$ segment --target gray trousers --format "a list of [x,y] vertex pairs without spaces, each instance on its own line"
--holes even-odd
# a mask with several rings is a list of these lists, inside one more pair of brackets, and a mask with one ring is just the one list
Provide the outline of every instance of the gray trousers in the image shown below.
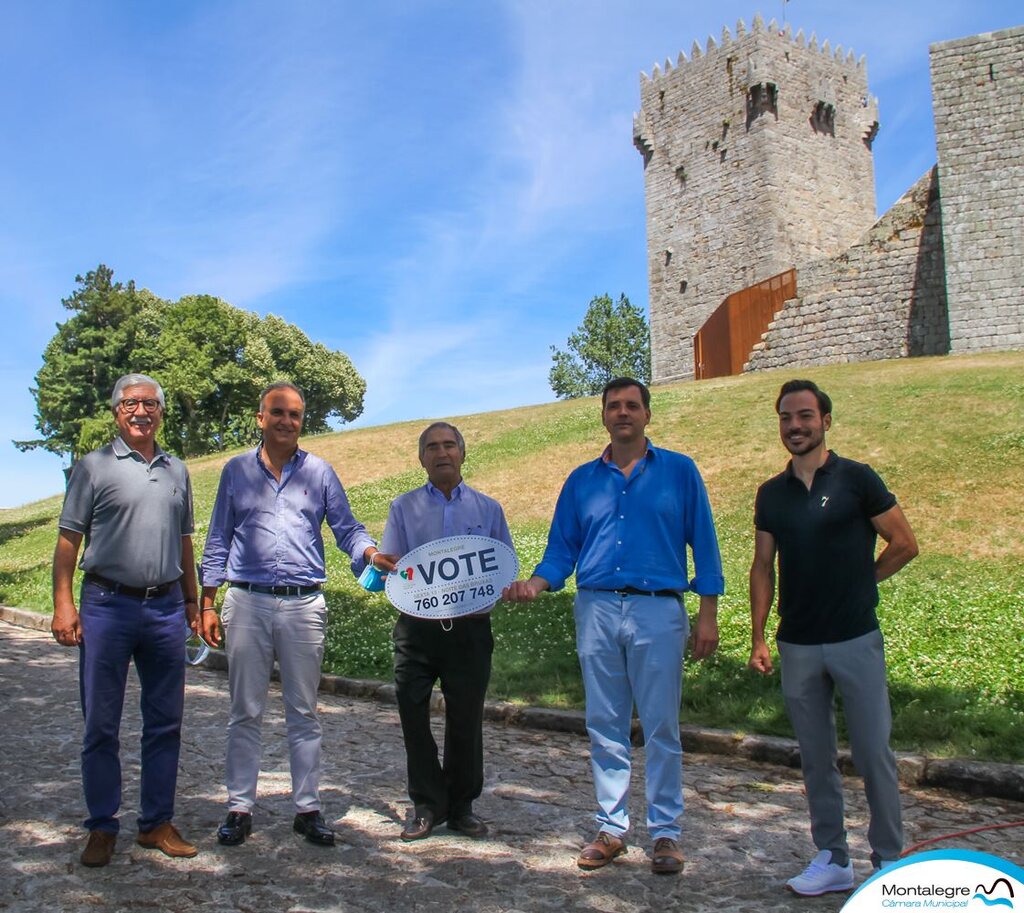
[[317,714],[317,692],[321,674],[327,613],[323,593],[281,598],[230,587],[226,593],[222,614],[229,667],[230,712],[228,725],[225,773],[229,811],[251,812],[255,802],[262,750],[261,730],[274,658],[278,659],[288,739],[293,801],[298,812],[320,811],[319,785],[322,731]]
[[836,763],[837,752],[834,695],[837,688],[842,700],[854,764],[863,778],[870,814],[868,836],[873,864],[898,858],[903,846],[901,807],[895,757],[889,745],[891,720],[882,634],[877,630],[852,640],[824,645],[800,645],[778,641],[783,692],[787,712],[799,742],[803,777],[810,810],[812,839],[818,850],[848,851],[844,819],[842,779]]

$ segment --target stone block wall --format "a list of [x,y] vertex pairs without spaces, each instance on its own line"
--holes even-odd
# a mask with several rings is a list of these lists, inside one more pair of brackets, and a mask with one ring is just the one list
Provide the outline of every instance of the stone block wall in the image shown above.
[[693,335],[727,295],[799,264],[831,256],[855,243],[876,219],[871,142],[877,129],[877,104],[868,94],[865,62],[828,44],[756,19],[748,32],[741,21],[734,36],[724,30],[719,44],[710,38],[705,49],[695,44],[688,59],[681,53],[675,67],[668,62],[641,79],[641,109],[634,119],[634,143],[644,157],[653,381],[693,378]]
[[781,367],[815,365],[945,353],[950,349],[945,280],[945,263],[937,170],[933,167],[854,245],[837,257],[822,259],[798,268],[797,281],[798,297],[785,303],[745,366],[744,371]]
[[1024,347],[1024,100],[1024,26],[931,45],[930,60],[947,269],[950,347],[953,352]]

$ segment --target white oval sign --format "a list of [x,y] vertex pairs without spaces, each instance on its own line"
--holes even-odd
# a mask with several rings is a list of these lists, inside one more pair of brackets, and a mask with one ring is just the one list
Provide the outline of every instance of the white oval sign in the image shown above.
[[386,596],[397,609],[415,617],[431,619],[448,619],[473,613],[492,606],[500,597],[502,589],[518,578],[519,564],[515,551],[503,542],[489,537],[466,535],[441,538],[422,545],[403,556],[397,564],[397,570],[387,576],[385,587]]

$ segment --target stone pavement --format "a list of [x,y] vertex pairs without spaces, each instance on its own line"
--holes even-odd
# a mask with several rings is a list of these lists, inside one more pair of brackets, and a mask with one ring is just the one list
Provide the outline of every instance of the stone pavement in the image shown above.
[[[218,847],[214,833],[224,814],[223,763],[226,717],[226,679],[222,672],[202,667],[189,669],[176,824],[201,850],[193,860],[173,860],[134,844],[139,728],[136,685],[132,674],[121,735],[125,785],[122,829],[113,863],[104,869],[86,869],[77,862],[84,838],[78,759],[81,730],[75,652],[57,646],[46,633],[0,624],[0,911],[121,910],[345,913],[462,910],[499,913],[593,910],[618,913],[677,907],[697,911],[836,911],[843,905],[844,895],[799,900],[781,888],[785,879],[802,868],[812,853],[799,775],[792,768],[688,752],[685,758],[687,817],[682,841],[688,864],[682,877],[652,875],[649,870],[650,840],[639,826],[628,855],[602,870],[584,874],[573,862],[581,844],[592,836],[593,801],[586,739],[568,732],[536,731],[488,722],[485,729],[486,785],[475,809],[491,824],[491,837],[475,842],[441,828],[428,840],[406,845],[396,838],[409,804],[404,791],[404,756],[396,708],[385,703],[330,694],[322,695],[325,759],[322,786],[326,817],[339,831],[335,848],[312,847],[293,833],[283,718],[275,684],[265,722],[265,754],[253,837],[239,848]],[[904,796],[908,844],[971,827],[1024,820],[1024,803],[909,787]],[[995,830],[941,844],[990,852],[1020,864],[1024,858],[1024,827]],[[855,867],[862,876],[868,873],[865,806],[858,781],[848,779],[848,816]],[[643,822],[642,779],[634,773],[633,821]]]

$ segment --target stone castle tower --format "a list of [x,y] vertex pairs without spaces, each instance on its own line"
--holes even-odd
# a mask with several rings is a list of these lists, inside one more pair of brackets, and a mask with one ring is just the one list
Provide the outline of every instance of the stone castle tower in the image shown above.
[[933,44],[930,56],[949,307],[950,352],[967,352],[991,349],[1024,348],[1024,122],[1021,99],[1024,95],[1024,26]]
[[864,60],[790,30],[756,16],[749,31],[741,20],[734,36],[724,29],[719,44],[710,38],[704,51],[695,42],[691,54],[641,77],[641,110],[634,118],[634,143],[644,157],[652,345],[652,381],[660,382],[693,377],[693,336],[726,296],[801,263],[833,256],[857,241],[875,222],[875,194],[871,145],[878,128],[877,102],[869,94]]

